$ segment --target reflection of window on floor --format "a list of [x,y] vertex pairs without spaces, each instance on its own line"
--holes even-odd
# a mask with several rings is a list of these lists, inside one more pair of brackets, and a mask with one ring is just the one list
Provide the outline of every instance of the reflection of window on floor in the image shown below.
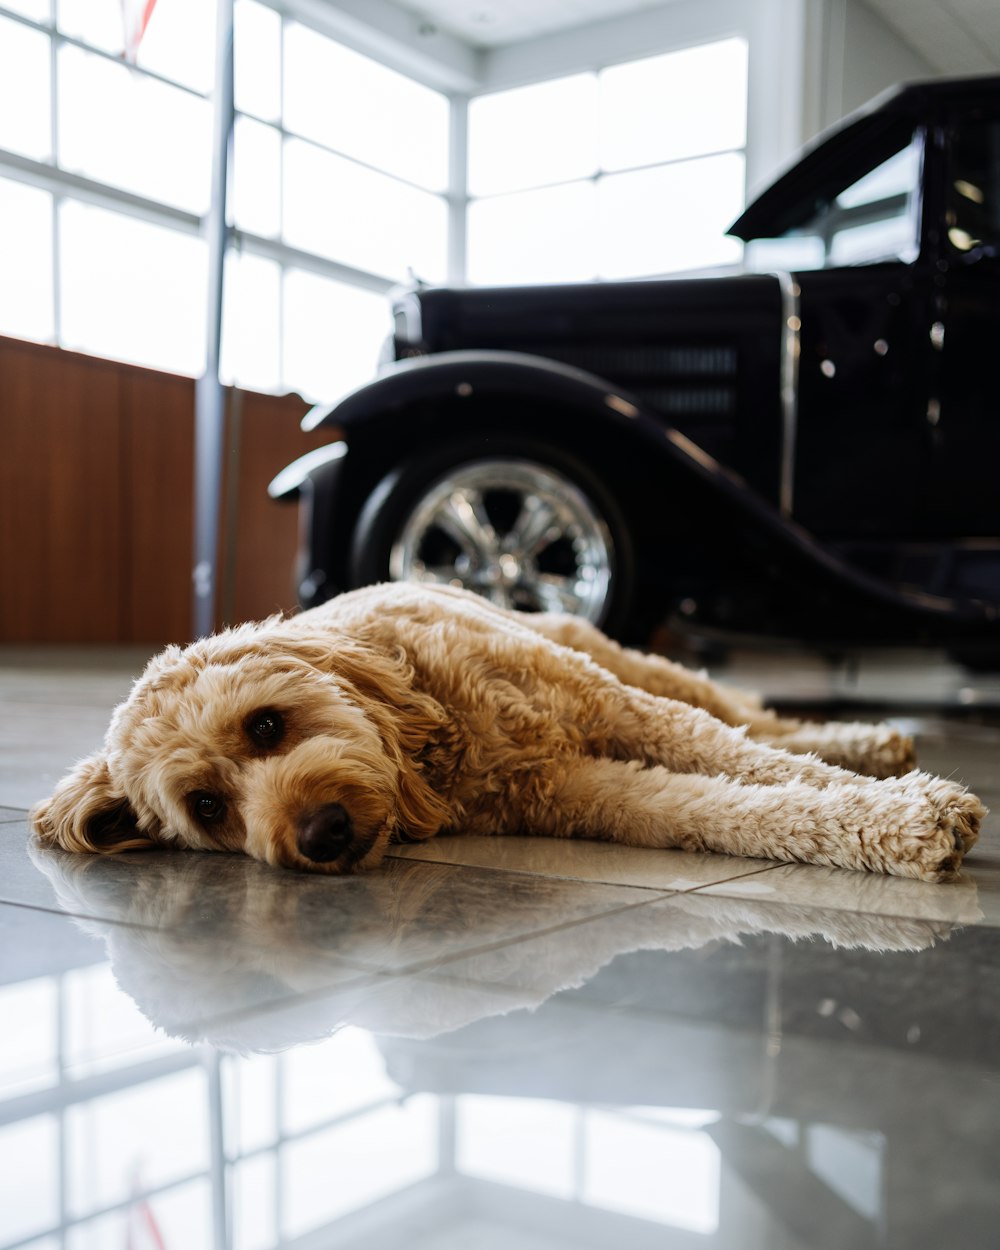
[[785,1147],[790,1158],[796,1157],[835,1194],[859,1215],[871,1222],[877,1221],[883,1208],[883,1170],[887,1138],[880,1132],[857,1130],[822,1124],[801,1124],[794,1120],[770,1118],[761,1126]]
[[432,1176],[439,1170],[440,1100],[427,1094],[402,1099],[370,1034],[347,1027],[326,1041],[276,1056],[240,1058],[170,1040],[152,1026],[115,984],[109,965],[96,965],[0,988],[0,1019],[19,1023],[0,1031],[0,1250],[103,1250],[128,1244],[223,1250],[217,1229],[230,1223],[233,1250],[267,1250],[279,1241],[322,1226]]
[[718,1118],[714,1113],[660,1108],[618,1109],[580,1107],[545,1100],[462,1095],[456,1099],[456,1166],[461,1173],[666,1225],[703,1233],[715,1232],[719,1221],[720,1158],[718,1148],[700,1128]]
[[882,1207],[882,1164],[886,1140],[881,1133],[854,1131],[833,1126],[817,1124],[806,1128],[806,1152],[812,1171],[861,1216],[872,1221],[876,1220]]

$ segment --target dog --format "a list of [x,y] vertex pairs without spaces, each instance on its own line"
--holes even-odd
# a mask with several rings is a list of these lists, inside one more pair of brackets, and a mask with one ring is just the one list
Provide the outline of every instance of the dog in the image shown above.
[[724,688],[663,658],[625,649],[576,617],[511,613],[472,593],[446,586],[394,583],[358,589],[292,618],[240,626],[156,656],[114,714],[102,750],[79,763],[31,816],[40,843],[80,852],[111,852],[159,846],[245,853],[270,865],[332,873],[375,867],[393,842],[422,840],[444,832],[520,833],[610,840],[638,847],[687,849],[872,870],[930,881],[951,881],[976,838],[986,808],[958,785],[913,770],[913,742],[887,726],[800,723],[781,719],[750,695]]

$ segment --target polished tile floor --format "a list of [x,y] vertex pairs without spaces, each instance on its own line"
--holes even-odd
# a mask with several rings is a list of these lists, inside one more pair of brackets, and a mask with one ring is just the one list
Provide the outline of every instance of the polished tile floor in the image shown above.
[[[998,1249],[1000,1238],[1000,821],[995,813],[959,884],[938,886],[804,866],[529,839],[447,839],[398,852],[377,875],[336,880],[274,871],[237,857],[145,854],[95,860],[40,852],[29,844],[24,812],[75,758],[98,745],[110,710],[143,660],[137,652],[4,650],[0,665],[0,1250],[267,1250],[271,1247],[442,1250],[694,1250]],[[787,652],[778,657],[739,656],[723,675],[836,714],[891,717],[918,732],[922,766],[963,779],[1000,810],[1000,684],[916,656],[862,657],[842,666]]]

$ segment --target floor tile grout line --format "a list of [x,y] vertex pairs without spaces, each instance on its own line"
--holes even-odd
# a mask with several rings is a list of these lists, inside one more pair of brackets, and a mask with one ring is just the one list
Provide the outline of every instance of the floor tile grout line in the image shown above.
[[[458,962],[521,944],[649,906],[656,902],[668,900],[677,896],[677,891],[665,891],[653,897],[543,928],[528,931],[508,939],[496,941],[456,952],[449,956],[420,961],[387,971],[375,971],[367,974],[371,985],[417,977],[440,968],[447,968]],[[273,1000],[258,1007],[225,1013],[204,1019],[200,1023],[234,1022],[282,1010],[290,1004],[307,1004],[320,1001],[339,987],[329,986],[291,997]],[[471,982],[489,988],[489,982]],[[351,982],[351,989],[359,988],[358,982]]]
[[[366,981],[372,986],[409,979],[448,970],[458,963],[500,950],[511,948],[643,908],[689,895],[711,887],[707,884],[688,891],[668,890],[657,892],[649,889],[650,897],[628,904],[520,934],[514,937],[455,952],[450,955],[418,961],[391,970],[370,972]],[[311,991],[307,994],[274,1000],[263,1005],[208,1018],[210,1023],[235,1022],[282,1010],[293,1004],[302,1005],[320,1001],[340,987],[332,986]],[[875,914],[880,919],[910,921],[926,919],[902,914],[855,912],[860,915]],[[503,992],[505,987],[469,978],[467,983],[493,992]],[[944,919],[930,922],[950,925],[954,929],[963,929],[970,926],[960,921]],[[352,990],[365,985],[365,977],[348,984]],[[747,876],[785,866],[777,862]],[[798,906],[779,900],[772,900],[775,906]],[[855,909],[833,907],[834,911],[851,912]],[[820,906],[809,904],[811,910],[823,910]],[[470,865],[445,865],[466,869]],[[582,884],[615,884],[611,883],[585,882]],[[441,861],[414,861],[437,863]]]
[[784,861],[776,861],[755,869],[695,886],[681,887],[666,885],[648,885],[631,881],[612,881],[601,877],[593,878],[576,876],[571,874],[502,865],[485,865],[464,863],[460,861],[389,854],[385,857],[412,863],[434,863],[443,866],[507,873],[587,885],[599,885],[622,888],[661,891],[676,894],[688,893],[752,876],[789,865]]

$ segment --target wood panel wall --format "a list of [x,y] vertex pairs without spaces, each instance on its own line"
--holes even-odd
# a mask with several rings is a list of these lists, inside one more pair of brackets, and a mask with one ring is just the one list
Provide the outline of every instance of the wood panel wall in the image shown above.
[[[194,385],[193,380],[0,337],[0,642],[159,643],[190,640],[193,513]],[[297,532],[296,507],[269,501],[265,484],[291,459],[330,440],[328,434],[304,435],[298,425],[307,405],[297,396],[271,397],[244,391],[230,408],[227,432],[226,489],[236,489],[233,547],[220,551],[220,580],[228,557],[233,569],[232,620],[254,619],[294,607],[293,569]],[[241,430],[236,449],[233,408]]]

